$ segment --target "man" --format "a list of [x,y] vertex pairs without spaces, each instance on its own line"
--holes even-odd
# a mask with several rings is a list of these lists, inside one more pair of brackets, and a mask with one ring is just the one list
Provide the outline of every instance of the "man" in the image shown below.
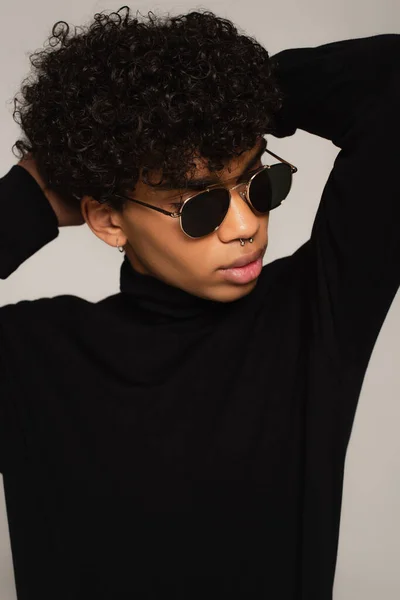
[[[374,344],[400,282],[400,213],[397,184],[400,35],[391,34],[336,42],[314,48],[288,49],[272,57],[254,40],[240,34],[231,23],[207,12],[141,22],[122,10],[108,16],[98,14],[90,27],[72,35],[65,26],[56,25],[51,46],[33,59],[37,78],[25,84],[15,110],[26,138],[16,143],[22,159],[0,182],[1,219],[1,277],[8,277],[23,261],[58,236],[58,227],[86,222],[97,237],[126,253],[121,270],[121,292],[96,303],[67,295],[4,306],[0,312],[1,361],[0,454],[19,599],[141,598],[331,600],[338,540],[344,461],[362,382]],[[298,127],[326,138],[341,148],[323,194],[310,239],[292,255],[261,267],[268,244],[268,214],[287,197],[297,167],[266,150],[264,135],[292,136]],[[373,170],[369,159],[372,143],[378,151]]]

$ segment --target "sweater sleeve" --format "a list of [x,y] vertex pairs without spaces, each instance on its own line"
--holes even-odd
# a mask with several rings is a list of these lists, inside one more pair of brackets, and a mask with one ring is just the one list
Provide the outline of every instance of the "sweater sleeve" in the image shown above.
[[380,329],[400,284],[400,199],[398,183],[398,165],[400,154],[400,34],[385,34],[371,37],[339,41],[312,48],[288,49],[273,56],[278,84],[284,95],[282,108],[275,116],[269,132],[277,137],[293,135],[298,128],[332,141],[340,149],[322,195],[310,238],[304,248],[305,264],[305,285],[309,284],[314,334],[324,349],[338,364],[366,368]]
[[[4,177],[0,178],[0,205],[2,218],[0,220],[0,278],[5,279],[11,274],[26,260],[46,244],[59,236],[58,223],[56,215],[37,182],[22,166],[15,165]],[[7,343],[4,337],[4,321],[8,314],[4,306],[0,310],[0,472],[4,472],[6,454],[12,447],[17,453],[17,448],[23,447],[15,441],[21,439],[21,432],[19,431],[17,409],[13,399],[13,394],[9,371]],[[23,303],[19,306],[13,306],[15,310],[23,310]]]
[[4,177],[0,178],[0,204],[2,217],[0,221],[0,278],[5,279],[17,269],[21,264],[45,245],[56,238],[59,233],[57,217],[53,209],[35,179],[21,166],[15,164]]

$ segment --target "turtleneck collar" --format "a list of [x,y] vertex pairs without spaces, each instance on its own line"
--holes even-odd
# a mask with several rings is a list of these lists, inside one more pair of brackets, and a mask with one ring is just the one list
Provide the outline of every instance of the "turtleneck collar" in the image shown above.
[[150,275],[143,275],[135,270],[126,254],[120,271],[120,288],[121,292],[130,296],[135,305],[146,311],[153,312],[160,316],[175,319],[185,319],[213,312],[219,309],[221,310],[225,303],[204,299],[191,294],[181,289],[170,285]]

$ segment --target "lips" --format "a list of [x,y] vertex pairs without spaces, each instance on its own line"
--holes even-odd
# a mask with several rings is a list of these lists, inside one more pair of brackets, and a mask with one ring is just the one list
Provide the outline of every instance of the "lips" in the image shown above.
[[229,269],[233,268],[242,267],[255,261],[259,259],[263,254],[266,248],[265,246],[259,250],[242,256],[230,264],[226,266],[220,267],[223,269]]

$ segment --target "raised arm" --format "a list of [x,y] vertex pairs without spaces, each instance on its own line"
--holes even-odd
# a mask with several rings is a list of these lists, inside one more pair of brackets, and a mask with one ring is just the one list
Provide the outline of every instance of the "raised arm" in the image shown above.
[[278,82],[285,95],[283,107],[276,117],[270,132],[277,137],[292,135],[298,128],[330,140],[341,149],[325,186],[309,242],[304,247],[305,265],[304,278],[309,290],[313,314],[314,337],[339,367],[353,365],[360,375],[366,366],[383,322],[400,284],[400,195],[398,177],[400,146],[400,34],[385,34],[371,37],[335,42],[317,47],[284,50],[273,57],[277,70]]
[[[68,207],[56,196],[47,190],[37,172],[33,160],[24,161],[24,168],[21,164],[13,166],[9,172],[0,179],[0,279],[6,279],[27,259],[59,235],[59,226],[77,224],[83,220],[78,211]],[[29,323],[34,313],[30,309],[30,303],[22,302],[15,305],[1,306],[0,311],[0,472],[4,472],[17,458],[18,454],[23,448],[19,410],[14,395],[13,383],[18,367],[14,368],[16,347],[20,353],[24,352],[24,337],[29,335]]]
[[398,79],[400,68],[400,34],[384,34],[363,38],[342,40],[318,46],[283,50],[271,58],[276,70],[280,87],[285,97],[282,108],[275,117],[271,132],[275,137],[284,137],[294,134],[297,128],[330,140],[341,149],[345,143],[345,137],[363,117],[369,105],[379,104],[393,77]]
[[59,233],[59,227],[84,224],[84,220],[78,206],[74,207],[68,205],[55,194],[48,189],[39,174],[34,160],[28,157],[22,160],[0,179],[0,202],[1,212],[3,217],[0,222],[0,278],[5,279],[19,267],[26,260],[45,245],[56,238]]

